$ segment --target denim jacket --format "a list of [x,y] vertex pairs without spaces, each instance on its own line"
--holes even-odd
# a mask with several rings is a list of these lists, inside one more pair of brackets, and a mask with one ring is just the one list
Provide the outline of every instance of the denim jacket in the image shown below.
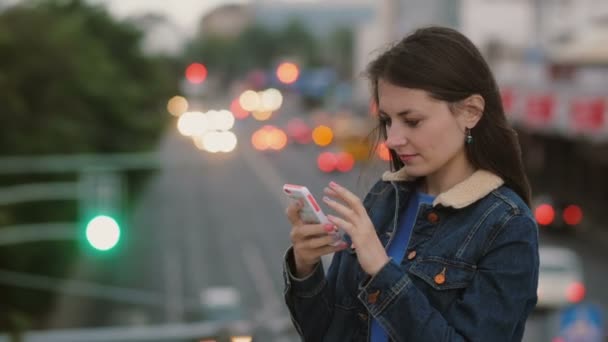
[[[390,261],[372,278],[362,270],[357,260],[356,251],[350,248],[335,253],[326,275],[319,263],[311,274],[302,280],[295,277],[292,248],[287,250],[284,264],[285,298],[293,323],[304,341],[368,341],[372,315],[386,331],[391,341],[518,341],[522,339],[526,319],[536,304],[539,260],[538,251],[538,229],[528,207],[516,193],[505,185],[501,178],[487,171],[479,170],[470,177],[447,191],[438,195],[432,205],[421,205],[402,263]],[[366,196],[363,203],[385,248],[391,243],[399,219],[415,187],[402,170],[392,173],[387,172],[372,188]]]

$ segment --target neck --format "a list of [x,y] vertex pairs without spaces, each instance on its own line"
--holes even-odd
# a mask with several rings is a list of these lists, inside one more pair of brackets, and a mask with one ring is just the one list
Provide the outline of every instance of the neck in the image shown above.
[[432,196],[436,196],[450,189],[459,183],[470,177],[475,171],[475,169],[467,159],[464,153],[459,154],[449,161],[441,168],[435,172],[426,176],[424,180],[423,187],[424,192]]

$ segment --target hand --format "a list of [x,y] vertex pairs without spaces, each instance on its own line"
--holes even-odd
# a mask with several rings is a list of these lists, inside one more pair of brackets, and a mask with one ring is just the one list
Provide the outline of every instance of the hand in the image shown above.
[[332,224],[307,224],[303,222],[300,217],[301,203],[297,202],[293,202],[286,208],[286,214],[292,225],[292,229],[290,234],[290,238],[293,246],[294,258],[296,269],[296,276],[300,278],[304,277],[312,272],[316,264],[320,262],[321,256],[347,248],[347,244],[343,243],[336,246],[330,246],[335,240],[333,233],[336,227]]
[[346,232],[357,247],[356,251],[358,260],[363,270],[368,274],[373,276],[390,260],[378,237],[375,229],[365,209],[361,200],[354,194],[345,188],[331,181],[329,187],[324,189],[326,195],[323,199],[327,205],[342,217],[327,215],[328,219]]

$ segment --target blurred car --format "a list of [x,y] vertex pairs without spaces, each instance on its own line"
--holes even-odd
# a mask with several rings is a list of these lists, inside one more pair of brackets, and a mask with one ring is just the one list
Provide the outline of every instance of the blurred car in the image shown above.
[[571,304],[575,304],[580,302],[584,299],[586,290],[584,283],[582,265],[580,257],[572,250],[564,247],[550,246],[542,246],[539,248],[540,264],[538,290],[538,298],[537,309],[558,309]]
[[241,293],[234,287],[228,286],[207,287],[201,291],[200,298],[205,319],[215,321],[236,321],[244,318],[244,313],[242,310],[242,306]]
[[567,232],[569,233],[578,231],[582,229],[583,211],[579,205],[570,201],[560,199],[547,195],[542,195],[533,199],[532,206],[535,218],[542,232]]

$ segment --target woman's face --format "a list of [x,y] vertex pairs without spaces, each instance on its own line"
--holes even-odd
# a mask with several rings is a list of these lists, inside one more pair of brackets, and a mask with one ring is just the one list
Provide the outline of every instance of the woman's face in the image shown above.
[[459,116],[451,112],[447,102],[433,99],[426,91],[396,86],[379,79],[378,88],[379,102],[378,106],[380,122],[385,127],[387,135],[386,143],[387,147],[395,151],[403,162],[408,176],[421,177],[431,175],[451,165],[457,165],[466,160],[464,145],[466,127],[463,120],[459,120]]

